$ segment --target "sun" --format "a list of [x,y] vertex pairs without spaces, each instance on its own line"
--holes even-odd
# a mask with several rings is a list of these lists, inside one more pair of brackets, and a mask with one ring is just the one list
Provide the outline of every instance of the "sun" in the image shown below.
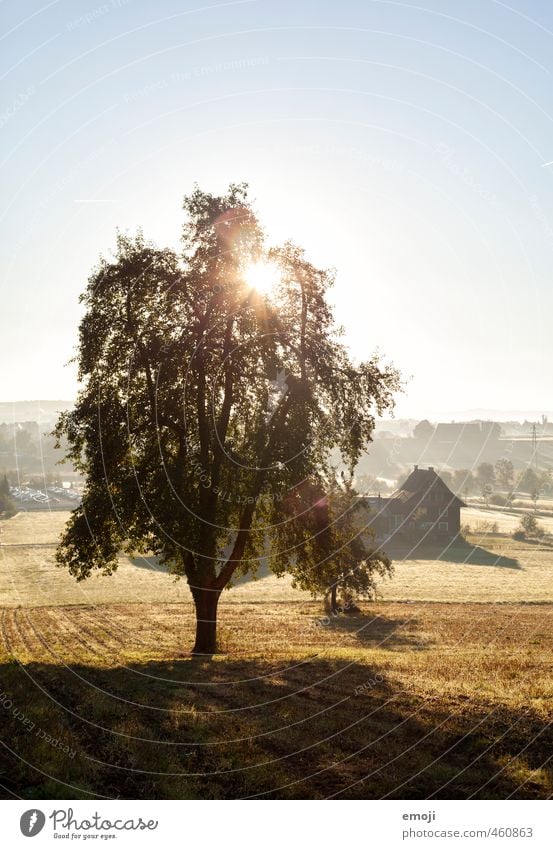
[[273,263],[265,261],[257,261],[249,264],[245,269],[244,276],[246,283],[260,293],[265,295],[270,293],[276,286],[279,280],[278,269]]

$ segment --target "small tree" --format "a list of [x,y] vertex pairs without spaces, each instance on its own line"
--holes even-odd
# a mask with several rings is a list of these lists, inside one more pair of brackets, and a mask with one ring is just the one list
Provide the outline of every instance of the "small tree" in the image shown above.
[[540,475],[532,468],[528,467],[520,474],[517,485],[520,490],[529,494],[540,489],[541,485]]
[[485,484],[482,488],[482,495],[487,509],[489,506],[490,498],[493,492],[493,487],[489,484]]
[[392,569],[391,561],[384,552],[373,546],[374,533],[364,520],[366,515],[352,484],[351,476],[342,475],[323,490],[318,482],[305,482],[294,495],[293,503],[289,507],[304,539],[304,544],[311,548],[311,556],[299,558],[290,568],[293,579],[293,586],[311,592],[314,597],[323,596],[328,610],[334,613],[341,607],[346,610],[351,609],[354,598],[374,598],[376,594],[376,577],[390,576]]
[[552,470],[545,470],[540,473],[540,494],[551,495],[553,481],[552,476]]
[[477,467],[476,476],[477,481],[481,489],[485,486],[488,485],[492,486],[495,481],[495,476],[494,467],[491,463],[483,462]]
[[[109,575],[117,568],[118,552],[152,552],[188,581],[196,609],[195,653],[215,652],[218,598],[235,575],[254,571],[263,560],[275,571],[311,569],[318,541],[307,539],[305,526],[288,508],[300,481],[313,480],[323,493],[333,474],[329,458],[338,455],[352,471],[372,436],[376,417],[392,407],[399,373],[376,358],[354,365],[340,339],[326,295],[334,275],[309,263],[301,249],[290,243],[268,251],[244,185],[231,185],[226,195],[217,197],[197,189],[185,199],[184,251],[182,257],[146,242],[141,235],[133,239],[120,236],[114,261],[100,260],[81,299],[84,306],[77,359],[82,387],[74,409],[61,415],[55,431],[59,443],[66,437],[69,458],[86,480],[81,505],[71,514],[56,559],[81,581],[98,568]],[[275,282],[270,297],[261,290],[269,277]]]
[[495,476],[499,485],[508,490],[512,485],[514,478],[514,467],[512,462],[506,458],[500,458],[495,465]]
[[542,527],[538,523],[536,516],[530,514],[526,514],[521,518],[519,528],[514,532],[519,535],[514,538],[535,537],[540,535],[544,532]]

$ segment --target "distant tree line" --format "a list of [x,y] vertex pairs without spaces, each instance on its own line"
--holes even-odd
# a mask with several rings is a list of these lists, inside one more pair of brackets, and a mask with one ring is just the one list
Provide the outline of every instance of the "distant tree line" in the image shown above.
[[[41,427],[37,422],[14,423],[0,423],[0,473],[7,476],[9,482],[12,486],[24,482],[31,476],[39,482],[35,488],[41,488],[59,478],[60,474],[57,464],[63,455],[62,451],[55,448],[56,441],[50,432],[41,432]],[[70,467],[65,469],[65,474],[73,472]]]
[[10,485],[7,477],[4,474],[0,479],[0,518],[3,519],[9,518],[17,512],[14,502],[10,496]]
[[550,470],[541,471],[528,467],[522,470],[515,470],[512,462],[506,458],[502,458],[494,464],[483,462],[474,469],[460,469],[452,472],[446,471],[440,472],[440,476],[453,491],[460,496],[480,495],[488,502],[499,504],[509,501],[515,492],[526,493],[536,504],[540,497],[553,495],[553,478]]

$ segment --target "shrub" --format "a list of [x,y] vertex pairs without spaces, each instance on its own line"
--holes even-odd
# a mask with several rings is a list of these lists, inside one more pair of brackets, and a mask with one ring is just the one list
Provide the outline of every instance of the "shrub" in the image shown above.
[[526,514],[521,518],[519,527],[516,528],[513,534],[513,539],[521,540],[530,537],[537,537],[545,535],[545,529],[541,526],[539,524],[536,518],[533,514]]
[[528,536],[535,536],[539,534],[540,528],[538,524],[537,520],[535,516],[531,514],[526,514],[521,518],[520,525],[525,532]]
[[477,533],[498,533],[498,523],[485,520],[476,523],[474,531]]
[[490,496],[489,501],[492,504],[498,506],[505,506],[509,503],[509,499],[505,496],[500,493],[495,493]]

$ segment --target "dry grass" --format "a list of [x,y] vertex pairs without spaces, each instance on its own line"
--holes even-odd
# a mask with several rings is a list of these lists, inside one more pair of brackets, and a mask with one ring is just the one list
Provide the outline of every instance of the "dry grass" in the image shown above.
[[[0,606],[31,606],[65,604],[93,604],[135,602],[170,602],[189,601],[190,594],[185,581],[177,580],[151,558],[138,557],[132,560],[124,555],[120,556],[118,570],[111,576],[93,574],[88,580],[78,583],[65,571],[57,567],[54,561],[55,547],[69,514],[65,512],[38,512],[22,513],[2,523],[0,554]],[[228,600],[238,603],[252,599],[273,602],[298,599],[299,594],[292,589],[287,578],[281,580],[269,575],[262,582],[250,581],[241,584],[228,594]]]
[[[521,518],[524,513],[520,511],[512,512],[505,510],[499,510],[471,507],[462,510],[462,523],[468,523],[473,527],[480,522],[488,522],[497,523],[499,533],[511,534],[520,523]],[[538,516],[538,523],[549,533],[553,533],[553,517],[547,516]],[[541,500],[538,505],[538,511],[542,507],[550,506]],[[532,507],[532,503],[529,500],[527,513]]]
[[[394,579],[381,582],[380,590],[383,600],[511,602],[553,602],[553,549],[547,545],[528,541],[516,542],[506,535],[473,535],[470,546],[402,552],[394,556],[395,572]],[[98,574],[79,584],[65,572],[54,565],[55,542],[69,514],[36,512],[31,514],[21,514],[4,523],[0,551],[0,606],[30,606],[64,604],[92,604],[134,602],[181,602],[190,600],[189,592],[184,581],[177,581],[153,562],[139,557],[134,562],[123,556],[114,576],[105,577]],[[224,597],[228,603],[242,604],[246,602],[292,603],[300,599],[309,600],[309,595],[292,590],[289,578],[278,579],[270,574],[259,580],[241,583]],[[463,520],[476,524],[474,517],[479,511],[465,510]]]
[[392,580],[381,586],[382,596],[387,600],[416,600],[463,602],[553,602],[553,549],[550,544],[533,541],[514,541],[510,536],[495,534],[470,534],[469,545],[455,545],[448,549],[427,548],[417,552],[403,552],[394,558],[395,573]]
[[[546,762],[552,751],[550,658],[553,647],[553,606],[371,604],[360,615],[317,626],[318,606],[298,602],[295,606],[224,605],[222,611],[222,653],[211,660],[191,659],[186,652],[192,637],[192,610],[188,604],[4,609],[2,621],[2,690],[16,707],[4,708],[3,737],[12,751],[0,754],[0,783],[10,792],[30,798],[109,796],[179,798],[232,798],[252,796],[317,798],[331,796],[370,798],[547,797],[553,790],[553,778]],[[68,753],[38,739],[22,725],[22,716],[64,743]]]
[[65,517],[61,514],[34,513],[5,522],[0,570],[0,713],[2,720],[0,759],[0,795],[30,798],[107,797],[145,798],[339,797],[346,798],[548,798],[553,792],[551,767],[553,689],[551,667],[553,643],[553,559],[548,549],[497,535],[473,542],[471,547],[398,563],[395,578],[383,586],[386,601],[364,606],[361,614],[320,622],[321,606],[274,577],[243,583],[224,595],[220,606],[220,654],[209,660],[189,657],[194,624],[188,589],[167,575],[124,560],[114,577],[96,577],[80,586],[52,564],[53,544]]

